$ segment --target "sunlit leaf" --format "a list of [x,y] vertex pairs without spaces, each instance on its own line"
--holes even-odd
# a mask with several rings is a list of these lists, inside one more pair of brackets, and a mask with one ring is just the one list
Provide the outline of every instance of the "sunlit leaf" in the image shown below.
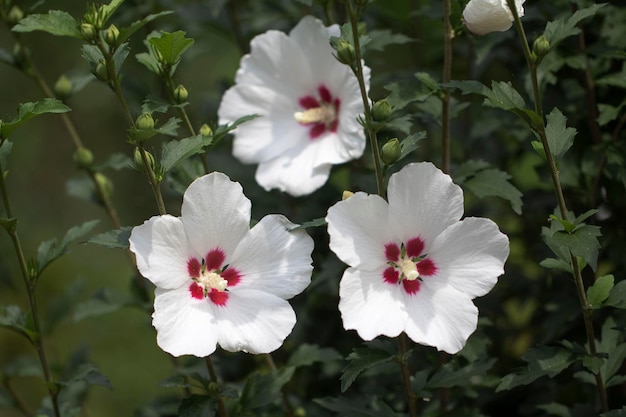
[[0,138],[6,138],[16,129],[28,120],[38,115],[49,113],[62,113],[70,111],[71,109],[60,101],[52,98],[46,98],[36,102],[30,102],[21,104],[18,108],[18,116],[10,122],[4,122],[0,123]]
[[162,155],[160,164],[164,171],[167,172],[175,167],[187,158],[200,153],[204,151],[204,148],[210,144],[210,138],[202,135],[197,135],[197,136],[185,138],[180,140],[176,140],[170,141],[164,144],[162,150]]
[[79,27],[79,22],[66,12],[57,10],[51,10],[46,14],[34,14],[28,15],[19,21],[20,22],[11,29],[16,32],[22,32],[43,31],[58,36],[67,36],[75,38],[83,39]]
[[545,130],[546,135],[551,152],[555,159],[559,160],[573,144],[574,138],[577,133],[576,129],[566,126],[566,117],[561,113],[559,109],[554,108],[551,113],[546,116],[547,124]]
[[600,307],[603,302],[608,298],[611,291],[614,285],[614,279],[613,275],[606,275],[596,279],[593,285],[587,288],[587,300],[589,304],[593,307]]
[[182,55],[187,49],[193,45],[194,41],[195,40],[185,37],[186,32],[182,31],[177,31],[172,33],[164,32],[163,31],[159,37],[154,37],[149,39],[150,44],[155,48],[162,57],[162,61],[172,66],[178,63]]
[[138,30],[147,24],[160,17],[168,15],[174,12],[171,11],[165,11],[157,13],[148,15],[142,19],[134,22],[129,26],[120,29],[120,33],[117,41],[120,43],[124,42]]
[[489,196],[499,197],[509,201],[514,212],[518,214],[522,214],[522,202],[521,198],[522,194],[518,189],[509,182],[510,175],[495,168],[490,168],[481,171],[464,182],[464,185],[479,198],[483,198]]
[[121,228],[105,232],[94,236],[87,240],[87,243],[94,244],[110,248],[129,249],[129,240],[132,229],[132,226],[126,226]]
[[596,14],[597,11],[602,7],[606,5],[606,3],[601,4],[595,4],[587,8],[579,9],[567,18],[558,19],[547,23],[545,28],[544,35],[550,43],[550,47],[554,48],[564,39],[570,36],[577,35],[580,31],[577,25],[579,22]]

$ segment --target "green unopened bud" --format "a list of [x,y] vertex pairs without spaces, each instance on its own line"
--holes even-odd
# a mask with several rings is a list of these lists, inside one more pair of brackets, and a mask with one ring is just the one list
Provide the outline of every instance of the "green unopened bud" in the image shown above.
[[9,26],[11,27],[17,24],[24,16],[24,12],[18,6],[14,5],[10,10],[8,14],[7,13],[7,18],[6,20]]
[[396,138],[392,138],[388,142],[384,144],[381,150],[381,157],[383,161],[386,165],[390,165],[396,162],[400,158],[401,152],[401,148],[399,140]]
[[83,147],[79,147],[73,154],[73,159],[77,166],[82,169],[86,169],[90,168],[93,163],[94,158],[92,152],[87,148]]
[[144,112],[136,119],[136,128],[139,129],[146,130],[154,128],[155,123],[153,118],[150,113]]
[[90,23],[82,23],[80,26],[80,32],[83,39],[90,42],[96,39],[97,33],[96,28]]
[[211,393],[218,393],[220,390],[219,384],[217,382],[211,381],[208,386],[208,391]]
[[[139,148],[135,148],[133,159],[134,165],[137,170],[141,172],[146,172],[146,166],[144,162],[141,154],[141,150]],[[154,173],[155,167],[155,159],[153,155],[149,152],[144,150],[150,168]]]
[[30,52],[28,48],[24,47],[20,44],[16,43],[13,49],[13,57],[16,63],[17,67],[27,72],[30,68],[29,59]]
[[175,101],[179,104],[185,103],[187,101],[189,94],[186,88],[182,85],[178,85],[174,90],[173,95]]
[[54,92],[57,98],[62,99],[69,97],[72,91],[73,86],[71,80],[63,73],[57,80],[54,86]]
[[383,99],[378,101],[373,105],[372,110],[372,114],[373,120],[379,122],[383,122],[388,119],[392,112],[391,105],[386,99]]
[[199,130],[199,133],[204,136],[210,136],[214,133],[213,132],[209,125],[205,123],[205,124],[202,125]]
[[96,172],[94,177],[97,184],[106,198],[110,198],[113,193],[113,184],[109,178],[100,172]]
[[307,415],[306,410],[302,407],[296,407],[294,411],[294,417],[304,417]]
[[96,66],[95,71],[94,69],[94,74],[100,81],[107,82],[109,81],[108,72],[104,60],[101,60]]
[[337,59],[342,63],[348,65],[352,65],[355,60],[355,51],[353,46],[347,41],[340,39],[337,44]]
[[113,47],[117,47],[117,43],[120,33],[119,29],[113,24],[112,23],[106,31],[104,36],[105,40],[109,46]]
[[550,50],[550,43],[548,39],[543,35],[541,35],[534,41],[533,46],[533,51],[538,58],[541,58],[547,54]]

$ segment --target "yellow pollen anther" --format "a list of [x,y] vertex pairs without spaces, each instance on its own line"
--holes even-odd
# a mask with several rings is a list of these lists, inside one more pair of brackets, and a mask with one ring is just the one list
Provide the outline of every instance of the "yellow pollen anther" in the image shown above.
[[307,124],[322,123],[327,125],[336,119],[335,109],[331,106],[320,106],[322,107],[311,108],[306,110],[302,112],[298,112],[294,113],[294,117],[296,121],[303,124]]
[[415,263],[409,259],[403,259],[400,263],[400,268],[403,274],[407,280],[411,281],[415,280],[420,277]]
[[224,291],[228,285],[228,281],[224,279],[218,274],[214,272],[204,272],[199,279],[199,282],[206,288],[216,289],[219,291]]

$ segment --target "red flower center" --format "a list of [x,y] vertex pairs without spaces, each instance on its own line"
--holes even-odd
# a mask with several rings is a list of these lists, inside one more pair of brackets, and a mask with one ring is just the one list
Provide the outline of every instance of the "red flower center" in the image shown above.
[[189,291],[192,298],[200,300],[206,298],[218,306],[225,306],[229,297],[228,288],[237,285],[241,279],[241,275],[236,269],[224,264],[225,258],[225,254],[219,247],[208,252],[205,258],[201,259],[194,258],[190,258],[187,263],[188,272],[192,282],[189,287]]
[[389,265],[383,272],[383,280],[390,284],[402,284],[405,291],[409,294],[414,294],[418,292],[421,286],[422,278],[434,275],[438,269],[434,262],[423,253],[424,247],[424,242],[419,236],[408,240],[407,242],[400,245],[392,242],[385,245],[385,256]]
[[309,95],[301,97],[298,102],[303,111],[295,112],[294,117],[299,123],[310,127],[309,134],[310,139],[315,139],[327,132],[336,132],[339,124],[339,115],[341,100],[337,97],[333,97],[327,87],[322,84],[317,89],[317,96]]

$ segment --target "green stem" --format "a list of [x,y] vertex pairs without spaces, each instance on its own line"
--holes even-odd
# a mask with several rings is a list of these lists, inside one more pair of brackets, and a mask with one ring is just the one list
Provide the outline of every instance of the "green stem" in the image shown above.
[[361,55],[360,45],[358,35],[358,21],[359,17],[352,6],[351,0],[346,1],[347,12],[352,29],[355,54],[355,61],[351,68],[357,78],[364,107],[365,127],[367,131],[372,151],[377,184],[377,193],[385,199],[386,191],[384,185],[384,177],[381,165],[380,151],[377,138],[376,131],[372,126],[373,122],[370,103],[365,85]]
[[[47,389],[50,396],[55,417],[61,417],[58,402],[59,387],[52,376],[43,341],[37,303],[35,293],[36,280],[30,278],[28,267],[16,226],[14,226],[11,230],[7,230],[13,243],[21,273],[26,290],[29,307],[31,313],[35,335],[29,338],[37,351],[41,366],[43,371]],[[2,197],[8,219],[13,217],[13,216],[4,179],[3,169],[0,163],[0,188]]]
[[[444,84],[451,80],[452,57],[452,41],[454,34],[450,20],[451,6],[450,0],[444,0],[444,58],[442,80]],[[443,172],[450,173],[450,92],[445,88],[442,100],[442,160]]]
[[[561,216],[564,220],[568,220],[568,212],[559,178],[559,173],[548,143],[544,123],[544,115],[542,107],[542,101],[537,78],[537,61],[533,57],[526,37],[525,32],[513,0],[507,0],[507,3],[513,15],[516,29],[520,37],[524,54],[530,74],[533,91],[533,96],[535,104],[535,110],[541,118],[542,122],[536,129],[541,141],[548,164]],[[597,353],[593,325],[591,318],[592,312],[592,307],[588,302],[584,284],[578,262],[575,256],[570,252],[570,261],[573,271],[573,276],[576,287],[579,300],[583,314],[583,319],[588,345],[589,353],[594,357]],[[608,409],[608,401],[605,387],[600,372],[594,374],[602,411],[607,413]]]
[[403,333],[398,337],[399,347],[399,361],[401,369],[404,387],[409,410],[409,417],[417,417],[417,398],[413,391],[411,387],[410,378],[410,372],[407,360],[406,361],[407,343],[407,337],[405,333]]
[[[285,407],[287,417],[294,417],[294,410],[283,387],[283,389],[281,389],[281,393],[283,404]],[[270,353],[266,353],[264,356],[270,370],[274,372],[278,370],[273,359]]]
[[[210,356],[205,356],[205,360],[211,381],[217,384],[218,382],[217,375]],[[222,396],[218,393],[216,397],[218,408],[218,412],[220,417],[228,417],[228,413],[225,406]]]

